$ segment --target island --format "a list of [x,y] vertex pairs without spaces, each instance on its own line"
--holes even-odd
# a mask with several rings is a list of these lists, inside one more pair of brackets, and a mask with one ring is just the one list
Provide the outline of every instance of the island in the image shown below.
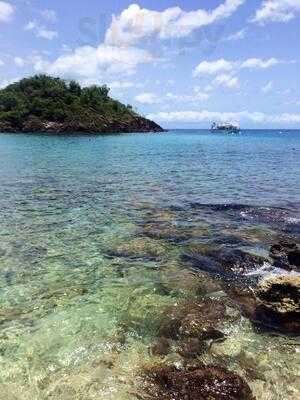
[[155,132],[165,131],[158,124],[143,117],[136,112],[131,105],[125,105],[109,96],[110,90],[107,85],[98,86],[82,87],[79,83],[45,75],[38,75],[23,79],[0,90],[0,132],[33,133],[39,132],[46,133],[100,133]]

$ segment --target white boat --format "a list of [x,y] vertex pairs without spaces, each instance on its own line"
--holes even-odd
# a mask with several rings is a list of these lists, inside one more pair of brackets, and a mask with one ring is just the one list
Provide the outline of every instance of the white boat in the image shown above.
[[239,126],[228,122],[224,123],[218,124],[215,122],[213,122],[211,126],[211,132],[218,132],[235,133],[239,133],[241,130]]

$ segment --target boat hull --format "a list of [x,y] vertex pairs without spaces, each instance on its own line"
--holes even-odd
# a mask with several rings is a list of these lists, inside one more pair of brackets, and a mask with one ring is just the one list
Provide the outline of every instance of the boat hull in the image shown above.
[[242,131],[239,129],[211,129],[210,132],[213,133],[239,133]]

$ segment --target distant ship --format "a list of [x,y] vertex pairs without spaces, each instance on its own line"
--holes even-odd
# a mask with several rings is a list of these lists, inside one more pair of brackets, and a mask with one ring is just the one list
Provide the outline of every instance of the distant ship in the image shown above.
[[226,123],[218,124],[215,122],[213,122],[211,128],[211,132],[218,132],[235,133],[239,133],[241,130],[239,126],[231,123]]

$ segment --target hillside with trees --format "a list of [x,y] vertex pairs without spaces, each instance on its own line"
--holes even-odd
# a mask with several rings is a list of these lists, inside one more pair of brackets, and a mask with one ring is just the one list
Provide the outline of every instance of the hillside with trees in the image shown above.
[[160,126],[136,113],[130,105],[125,105],[109,96],[110,89],[106,85],[100,86],[95,85],[88,87],[81,87],[76,81],[69,81],[44,75],[38,75],[30,78],[25,78],[0,90],[0,132],[73,132],[100,133],[123,132],[159,132],[163,130]]

